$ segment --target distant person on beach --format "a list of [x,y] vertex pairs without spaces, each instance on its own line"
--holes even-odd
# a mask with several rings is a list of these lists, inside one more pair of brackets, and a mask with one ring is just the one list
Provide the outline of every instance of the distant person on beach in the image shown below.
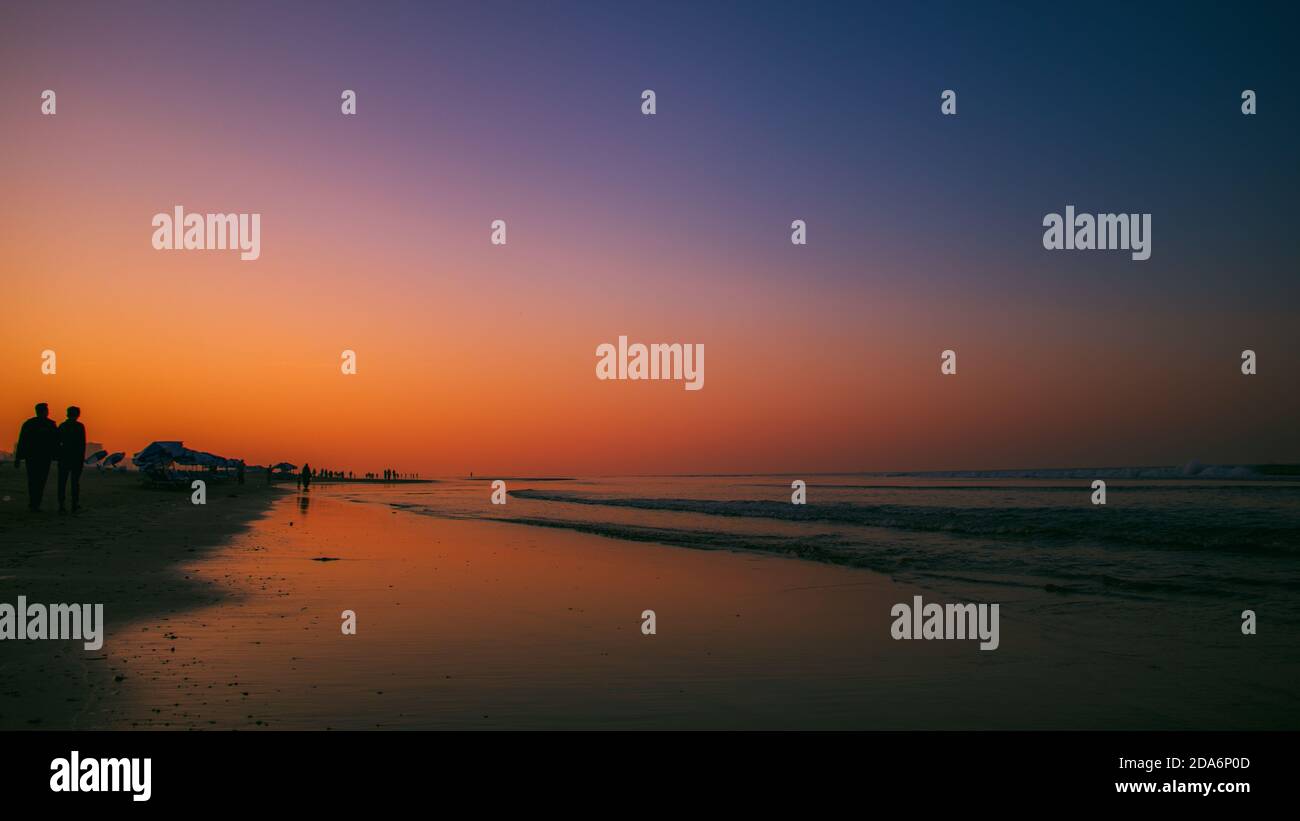
[[236,469],[236,473],[237,483],[241,485],[245,484],[245,464],[244,460],[240,459],[237,464]]
[[308,490],[310,485],[312,474],[309,464],[305,463],[302,469],[300,478],[302,490]]
[[21,461],[26,460],[29,502],[29,511],[39,512],[51,462],[57,454],[59,434],[57,425],[48,416],[48,404],[39,402],[35,407],[36,416],[23,423],[16,448],[14,465],[16,469]]
[[57,494],[60,513],[66,513],[65,498],[68,482],[71,481],[71,491],[72,513],[79,512],[79,501],[80,481],[84,464],[86,444],[86,433],[84,424],[79,421],[80,408],[76,406],[69,406],[66,411],[67,419],[58,426],[58,487]]

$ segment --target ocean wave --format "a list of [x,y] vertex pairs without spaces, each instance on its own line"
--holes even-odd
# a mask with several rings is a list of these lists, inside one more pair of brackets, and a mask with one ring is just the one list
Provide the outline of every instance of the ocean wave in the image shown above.
[[[1179,466],[1144,466],[962,470],[908,471],[874,471],[798,474],[802,477],[914,478],[931,479],[1077,479],[1081,480],[1102,479],[1164,480],[1183,479],[1293,481],[1300,480],[1300,464],[1278,463],[1254,464],[1204,464],[1196,459]],[[757,478],[794,475],[789,474],[667,474],[658,478]]]
[[570,530],[623,541],[646,542],[695,549],[753,552],[782,557],[862,568],[896,577],[1038,589],[1061,594],[1083,594],[1162,599],[1170,596],[1239,599],[1246,590],[1258,595],[1264,587],[1291,600],[1300,590],[1300,578],[1297,574],[1253,577],[1216,576],[1210,579],[1172,574],[1172,568],[1139,568],[1128,562],[1070,556],[1011,556],[992,551],[919,550],[900,543],[856,541],[834,533],[804,534],[796,537],[538,517],[499,517],[492,521],[531,526]]
[[1300,517],[1293,510],[1248,508],[1203,510],[1195,508],[1110,507],[1098,509],[1090,505],[1010,508],[841,503],[796,505],[770,500],[707,500],[668,498],[610,498],[524,489],[510,492],[513,497],[537,501],[731,517],[774,519],[792,522],[818,522],[989,539],[1065,543],[1090,542],[1099,544],[1184,550],[1293,554],[1300,550]]
[[[862,568],[905,580],[929,580],[943,586],[993,585],[1036,589],[1058,594],[1162,600],[1192,598],[1265,600],[1290,608],[1300,590],[1300,563],[1294,562],[1298,531],[1295,515],[1282,522],[1260,522],[1259,511],[1228,511],[1221,507],[1188,519],[1187,511],[1123,511],[1113,508],[983,509],[886,505],[794,505],[764,501],[602,498],[522,489],[510,495],[555,505],[529,509],[468,507],[388,501],[393,509],[413,514],[568,530],[626,542],[652,543],[683,548],[743,552]],[[637,521],[615,521],[598,513],[601,507],[645,509]],[[713,514],[717,525],[653,515],[651,511]],[[777,527],[726,521],[743,516],[806,524]],[[1180,519],[1178,535],[1168,531],[1170,519]],[[1212,548],[1215,552],[1185,552],[1193,547]],[[868,533],[845,524],[874,526]],[[1120,547],[1098,544],[1104,537]],[[589,505],[589,512],[565,505]],[[1217,531],[1205,523],[1218,519]],[[1165,527],[1164,536],[1149,529]]]

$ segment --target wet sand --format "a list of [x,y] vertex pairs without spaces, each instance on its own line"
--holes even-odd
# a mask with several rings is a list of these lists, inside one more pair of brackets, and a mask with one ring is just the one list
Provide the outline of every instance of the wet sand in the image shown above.
[[[878,693],[885,658],[897,662],[898,646],[888,638],[888,603],[902,600],[890,581],[877,574],[777,558],[694,551],[493,522],[440,519],[306,494],[279,502],[253,529],[234,538],[225,550],[184,566],[184,573],[231,594],[222,604],[145,623],[113,642],[111,666],[135,683],[104,704],[97,723],[109,726],[256,728],[614,728],[835,727],[889,714],[890,704],[862,705],[866,693]],[[978,650],[970,643],[943,654],[933,642],[917,661],[959,653],[975,663]],[[341,633],[343,610],[357,613],[357,635]],[[657,634],[641,633],[641,613],[656,611]]]
[[[436,518],[314,493],[285,498],[225,548],[183,566],[189,577],[228,595],[215,605],[140,623],[112,644],[110,668],[128,677],[116,696],[102,703],[93,723],[108,727],[354,729],[423,728],[621,728],[898,729],[1272,726],[1293,696],[1253,686],[1261,681],[1242,657],[1189,649],[1204,642],[1164,632],[1164,625],[1118,623],[1066,597],[1049,621],[1019,619],[1028,609],[1007,589],[986,590],[987,600],[1002,601],[1001,648],[983,653],[969,641],[894,641],[889,637],[890,607],[918,593],[944,601],[938,592],[899,584],[870,571],[744,553],[699,551],[498,522]],[[656,610],[657,635],[641,634],[641,612]],[[358,635],[342,635],[343,610],[356,611]]]
[[[108,564],[76,562],[76,576],[57,578],[58,558],[77,548],[78,531],[54,532],[19,554],[23,589],[64,590],[77,601],[103,595],[111,628],[101,654],[86,654],[77,643],[36,642],[35,663],[4,651],[4,726],[201,729],[631,728],[636,729],[885,729],[1267,727],[1293,723],[1295,695],[1265,682],[1286,680],[1295,666],[1269,668],[1268,644],[1243,645],[1226,631],[1212,646],[1165,621],[1119,620],[1081,600],[1059,596],[1047,611],[1005,587],[981,591],[982,600],[1001,602],[1001,648],[983,653],[973,641],[893,641],[889,608],[920,593],[929,601],[954,601],[952,597],[865,570],[748,553],[694,550],[493,521],[438,518],[316,492],[209,498],[208,520],[188,518],[160,497],[148,522],[117,523],[111,540],[86,549],[105,554]],[[162,557],[179,562],[132,579],[132,562]],[[657,635],[641,634],[641,613],[656,611]],[[344,609],[356,613],[357,635],[340,631]],[[16,595],[13,569],[5,571],[5,596]],[[224,527],[221,547],[207,550]],[[7,553],[15,531],[4,531]]]
[[44,512],[33,515],[26,510],[26,472],[7,463],[0,470],[0,601],[14,604],[20,594],[31,602],[104,603],[105,645],[99,652],[85,650],[81,641],[0,641],[0,729],[96,728],[101,726],[88,705],[111,702],[124,685],[110,669],[109,653],[127,627],[142,619],[178,613],[216,601],[221,594],[178,571],[179,562],[203,555],[262,515],[281,492],[261,484],[209,483],[207,506],[192,505],[189,491],[144,489],[139,474],[85,471],[81,498],[85,509],[76,515],[58,515],[54,469],[46,489]]

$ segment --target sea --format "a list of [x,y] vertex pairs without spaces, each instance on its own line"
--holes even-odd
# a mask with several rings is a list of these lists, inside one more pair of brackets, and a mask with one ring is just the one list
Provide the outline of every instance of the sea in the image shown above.
[[[447,479],[426,484],[320,486],[349,500],[433,516],[488,519],[595,534],[616,541],[647,542],[682,548],[752,552],[858,567],[958,593],[973,586],[1030,589],[1053,594],[1159,601],[1234,603],[1300,622],[1300,477],[1271,474],[1251,466],[1171,467],[893,473],[600,477],[492,477]],[[491,482],[499,478],[509,491],[504,504],[491,504]],[[1095,504],[1094,480],[1105,481],[1105,504]],[[792,503],[796,480],[805,483],[805,504]]]

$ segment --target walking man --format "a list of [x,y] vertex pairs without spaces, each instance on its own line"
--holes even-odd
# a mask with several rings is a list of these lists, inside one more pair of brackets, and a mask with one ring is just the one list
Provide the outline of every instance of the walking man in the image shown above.
[[40,403],[34,406],[36,415],[22,424],[15,455],[15,469],[21,461],[26,460],[29,502],[29,511],[39,512],[51,462],[56,453],[58,445],[58,427],[48,416],[48,404]]
[[67,419],[58,426],[58,493],[59,513],[65,513],[65,497],[67,483],[71,480],[72,513],[79,512],[79,499],[80,481],[84,465],[86,442],[86,433],[84,425],[79,421],[80,407],[70,405],[67,409]]

